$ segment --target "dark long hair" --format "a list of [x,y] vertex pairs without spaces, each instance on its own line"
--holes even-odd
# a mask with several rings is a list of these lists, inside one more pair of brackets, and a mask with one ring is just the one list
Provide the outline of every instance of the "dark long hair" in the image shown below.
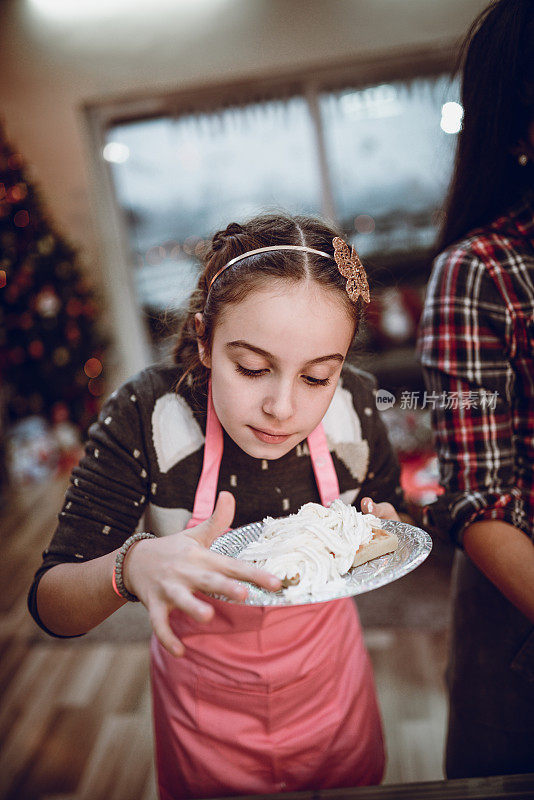
[[[205,253],[203,270],[199,278],[197,287],[191,296],[187,313],[179,330],[174,351],[174,360],[183,370],[176,389],[186,380],[191,389],[192,400],[200,407],[207,394],[208,369],[199,361],[198,340],[210,351],[216,323],[225,306],[239,303],[251,292],[286,281],[296,282],[308,279],[336,293],[354,325],[354,336],[358,331],[363,312],[361,297],[353,304],[346,291],[346,279],[340,273],[333,258],[334,252],[332,239],[341,234],[322,220],[311,217],[276,214],[258,216],[242,224],[232,223],[214,235]],[[242,253],[263,247],[282,244],[305,245],[333,256],[328,258],[304,252],[279,251],[257,254],[241,261],[225,270],[209,288],[213,278],[224,265]],[[196,333],[195,316],[198,311],[203,314],[204,332],[200,338]]]
[[518,163],[517,154],[512,152],[522,138],[526,138],[528,126],[534,117],[534,0],[495,0],[473,22],[461,47],[459,61],[461,68],[461,100],[464,110],[463,126],[459,136],[454,171],[445,207],[444,218],[436,249],[437,253],[461,238],[472,229],[490,222],[518,200],[526,188],[534,186],[534,166],[531,160],[524,167]]

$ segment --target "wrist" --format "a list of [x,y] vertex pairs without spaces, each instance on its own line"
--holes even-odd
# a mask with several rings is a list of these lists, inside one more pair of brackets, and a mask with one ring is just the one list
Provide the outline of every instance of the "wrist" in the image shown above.
[[133,549],[138,550],[137,545],[145,543],[145,540],[156,538],[154,534],[143,532],[139,532],[128,538],[124,543],[117,553],[115,560],[113,572],[113,587],[116,594],[131,602],[139,602],[139,598],[134,594],[131,579],[131,570],[127,575],[125,571],[126,560],[128,560],[128,567],[131,568],[131,556]]
[[144,559],[146,555],[146,548],[150,548],[150,540],[139,540],[130,546],[124,558],[122,570],[122,575],[124,588],[130,593],[137,596],[138,592],[137,580],[138,576],[138,566]]

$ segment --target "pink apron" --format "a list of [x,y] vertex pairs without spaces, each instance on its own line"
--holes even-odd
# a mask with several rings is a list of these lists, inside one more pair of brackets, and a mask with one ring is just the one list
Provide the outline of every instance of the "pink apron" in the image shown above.
[[[175,660],[153,635],[151,645],[151,669],[156,757],[160,800],[215,797],[357,786],[379,783],[384,771],[384,752],[381,724],[370,663],[364,644],[356,607],[351,598],[295,607],[251,607],[201,596],[216,609],[211,623],[198,624],[178,609],[170,614],[171,626],[186,648],[186,656]],[[209,395],[204,461],[189,529],[211,515],[215,504],[219,469],[223,450],[223,433]],[[321,424],[307,438],[321,501],[325,506],[339,495],[338,481]]]

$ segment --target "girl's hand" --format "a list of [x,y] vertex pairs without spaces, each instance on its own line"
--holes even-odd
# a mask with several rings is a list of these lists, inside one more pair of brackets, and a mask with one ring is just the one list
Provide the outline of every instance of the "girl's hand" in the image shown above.
[[381,519],[401,521],[401,520],[392,504],[388,502],[374,503],[372,499],[368,497],[366,497],[361,500],[361,509],[364,514],[372,514]]
[[213,607],[195,596],[195,591],[212,592],[236,601],[244,601],[248,589],[239,581],[249,581],[273,592],[281,587],[281,581],[269,573],[253,567],[245,562],[212,552],[209,548],[213,541],[228,529],[234,516],[236,502],[230,492],[220,492],[212,517],[197,526],[170,536],[137,542],[128,552],[123,567],[123,578],[127,589],[138,597],[148,610],[153,630],[162,645],[174,656],[184,655],[184,646],[174,634],[169,623],[169,612],[176,608],[181,610],[198,622],[205,623],[212,619],[214,612]]

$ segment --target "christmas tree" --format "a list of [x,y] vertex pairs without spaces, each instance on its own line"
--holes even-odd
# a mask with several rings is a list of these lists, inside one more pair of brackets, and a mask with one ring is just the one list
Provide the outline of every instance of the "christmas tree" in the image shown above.
[[104,391],[102,357],[105,342],[97,326],[97,302],[93,291],[88,284],[74,248],[54,229],[37,191],[31,182],[21,156],[10,148],[0,126],[0,378],[4,413],[8,426],[28,416],[37,415],[53,423],[72,422],[83,432],[98,411],[98,399]]

